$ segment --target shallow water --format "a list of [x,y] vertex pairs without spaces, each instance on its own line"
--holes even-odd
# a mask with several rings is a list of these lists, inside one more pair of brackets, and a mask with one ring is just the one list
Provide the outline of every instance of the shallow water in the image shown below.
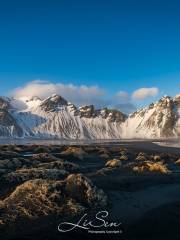
[[31,144],[40,145],[80,145],[99,144],[114,144],[123,145],[125,142],[127,146],[127,144],[133,142],[141,142],[146,140],[144,140],[123,140],[124,139],[116,140],[93,140],[89,139],[85,140],[77,140],[53,139],[42,139],[24,138],[20,139],[6,138],[0,138],[0,145],[15,145],[13,144],[20,145],[33,145]]
[[173,140],[157,140],[137,139],[122,139],[116,140],[118,139],[112,140],[93,140],[89,139],[83,140],[77,140],[55,139],[51,139],[23,138],[0,138],[0,145],[50,145],[97,145],[108,145],[127,146],[135,145],[138,146],[142,146],[145,144],[150,147],[152,147],[150,145],[154,144],[159,146],[161,147],[165,147],[180,148],[180,139],[176,140],[172,139]]
[[40,139],[31,139],[27,138],[23,139],[17,139],[5,138],[1,138],[0,141],[0,145],[5,145],[3,144],[12,145],[14,144],[19,145],[33,145],[31,144],[40,145],[67,145],[84,144],[88,142],[86,141],[69,140],[60,140]]
[[168,141],[156,142],[152,142],[155,144],[160,145],[158,146],[169,147],[180,148],[180,140],[176,140],[178,141]]

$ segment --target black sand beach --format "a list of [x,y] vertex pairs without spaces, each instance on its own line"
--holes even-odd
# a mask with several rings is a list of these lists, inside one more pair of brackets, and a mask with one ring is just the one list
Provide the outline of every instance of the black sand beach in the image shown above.
[[[150,141],[130,141],[110,142],[96,142],[66,145],[50,144],[43,145],[39,144],[13,145],[0,145],[0,175],[1,179],[0,190],[0,234],[5,239],[48,239],[109,239],[142,240],[167,239],[179,239],[180,209],[180,165],[178,160],[180,159],[180,149],[172,147],[165,147],[157,145]],[[99,211],[106,211],[109,215],[107,218],[109,222],[121,222],[121,226],[118,229],[120,233],[115,233],[118,228],[106,228],[103,226],[97,229],[99,233],[91,233],[86,230],[77,228],[67,233],[62,233],[58,231],[58,224],[64,221],[77,222],[84,213],[88,213],[88,219],[92,220]],[[54,195],[49,196],[43,189],[49,186],[46,191],[54,185],[60,184],[60,196],[52,197],[57,194],[57,189],[51,190]],[[77,196],[73,189],[82,192]],[[67,210],[67,198],[71,203]],[[32,185],[35,186],[33,193],[32,189]],[[71,177],[74,181],[69,182]],[[105,230],[106,233],[99,232]],[[41,205],[42,209],[38,210]],[[32,195],[28,195],[30,191]],[[102,194],[100,188],[104,193]]]

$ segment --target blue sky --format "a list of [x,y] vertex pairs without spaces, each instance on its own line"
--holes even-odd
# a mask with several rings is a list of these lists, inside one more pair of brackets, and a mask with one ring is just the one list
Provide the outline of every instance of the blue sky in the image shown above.
[[150,88],[155,87],[159,89],[159,93],[154,97],[150,97],[136,103],[138,106],[149,103],[163,94],[174,95],[180,91],[180,1],[176,0],[146,0],[103,0],[81,0],[63,0],[46,0],[42,1],[38,0],[8,0],[0,2],[0,81],[1,85],[0,90],[0,95],[6,95],[13,89],[24,85],[33,80],[47,80],[55,84],[60,83],[67,84],[71,83],[77,86],[83,85],[92,86],[97,86],[107,92],[105,97],[110,98],[115,95],[118,91],[125,91],[130,95],[136,90],[143,87]]

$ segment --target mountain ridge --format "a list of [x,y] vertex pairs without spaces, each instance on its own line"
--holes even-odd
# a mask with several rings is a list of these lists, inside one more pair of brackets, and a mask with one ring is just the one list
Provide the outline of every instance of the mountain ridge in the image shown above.
[[180,94],[178,94],[173,98],[166,96],[162,97],[159,101],[137,111],[128,116],[118,110],[105,108],[101,109],[97,109],[92,105],[77,107],[59,95],[53,93],[53,95],[43,100],[36,96],[33,97],[11,98],[0,97],[0,137],[25,137],[49,138],[70,139],[105,139],[140,138],[144,139],[161,138],[167,138],[180,137]]

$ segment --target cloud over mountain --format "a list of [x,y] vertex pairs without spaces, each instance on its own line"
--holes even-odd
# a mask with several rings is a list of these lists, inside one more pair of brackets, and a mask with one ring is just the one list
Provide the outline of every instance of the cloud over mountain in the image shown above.
[[158,95],[159,91],[160,90],[156,87],[151,87],[153,88],[143,88],[137,89],[137,90],[133,92],[132,97],[132,99],[137,100],[143,100],[149,97],[154,97]]
[[149,88],[142,88],[135,90],[132,94],[125,91],[119,91],[112,96],[108,96],[108,93],[104,89],[97,86],[92,86],[69,84],[65,84],[60,82],[58,83],[53,83],[49,81],[36,80],[27,83],[23,86],[13,89],[10,94],[16,98],[25,97],[30,97],[37,96],[43,99],[47,98],[53,94],[57,94],[62,96],[70,102],[78,106],[89,105],[93,104],[96,108],[104,108],[102,107],[116,108],[123,112],[127,114],[136,110],[137,108],[133,102],[137,100],[143,102],[144,99],[151,98],[155,96],[159,93],[159,89],[155,87]]
[[69,101],[75,104],[80,105],[96,103],[97,105],[101,105],[103,102],[102,97],[104,94],[104,90],[96,86],[90,86],[82,85],[78,86],[73,84],[53,83],[52,83],[48,81],[35,80],[30,82],[23,86],[15,89],[10,94],[18,98],[26,96],[29,97],[37,96],[43,99],[48,97],[53,94],[57,94],[61,95]]

